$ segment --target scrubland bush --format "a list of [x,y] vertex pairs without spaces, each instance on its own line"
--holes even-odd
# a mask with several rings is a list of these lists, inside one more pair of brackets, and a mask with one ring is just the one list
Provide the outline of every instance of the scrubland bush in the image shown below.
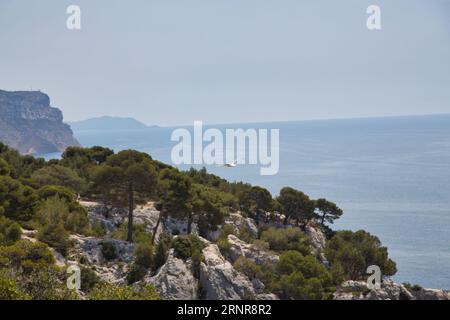
[[361,230],[356,232],[348,231],[339,231],[329,240],[325,249],[325,255],[332,266],[336,266],[341,270],[343,278],[347,280],[359,280],[366,277],[366,271],[368,266],[375,265],[379,266],[382,272],[383,276],[391,276],[395,274],[397,270],[395,262],[389,259],[387,248],[382,246],[380,240],[371,234]]
[[149,285],[139,289],[129,286],[119,286],[111,284],[106,283],[102,283],[95,286],[91,291],[89,295],[89,300],[160,300],[161,298],[157,291],[154,287]]
[[298,251],[304,255],[310,254],[311,250],[310,241],[308,237],[298,228],[289,227],[291,228],[281,229],[270,228],[261,234],[261,240],[265,241],[269,246],[270,250],[280,252],[292,250]]
[[117,259],[118,255],[115,247],[111,241],[102,241],[101,244],[101,249],[103,257],[108,261],[111,261]]

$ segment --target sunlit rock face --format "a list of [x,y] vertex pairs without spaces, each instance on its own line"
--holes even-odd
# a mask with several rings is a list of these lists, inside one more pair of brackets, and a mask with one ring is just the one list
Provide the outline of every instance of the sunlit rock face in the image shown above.
[[71,129],[68,125],[63,123],[63,117],[62,112],[58,109],[50,106],[50,98],[45,94],[39,91],[27,92],[23,91],[13,92],[9,92],[0,90],[0,141],[17,150],[24,154],[44,154],[64,151],[67,147],[80,145],[74,137]]

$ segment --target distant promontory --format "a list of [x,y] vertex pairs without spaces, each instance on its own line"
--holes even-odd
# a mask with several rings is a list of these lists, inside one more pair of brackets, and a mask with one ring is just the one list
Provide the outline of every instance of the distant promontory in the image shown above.
[[69,125],[63,123],[63,117],[62,112],[58,109],[50,106],[50,100],[49,96],[39,91],[21,91],[11,92],[0,90],[0,141],[19,151],[23,154],[41,154],[57,152],[61,152],[70,146],[80,146],[79,142],[73,137],[73,133]]
[[133,118],[129,118],[106,116],[95,118],[74,122],[68,122],[74,131],[99,130],[103,131],[114,130],[121,130],[125,131],[130,130],[137,130],[139,129],[154,128],[158,126],[149,126]]

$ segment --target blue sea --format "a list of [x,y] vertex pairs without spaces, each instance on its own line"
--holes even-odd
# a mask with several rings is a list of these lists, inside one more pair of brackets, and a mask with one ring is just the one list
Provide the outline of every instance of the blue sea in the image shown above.
[[[331,120],[215,126],[220,129],[231,128],[272,128],[280,130],[280,170],[277,176],[260,176],[258,166],[240,166],[233,168],[207,167],[207,170],[231,181],[238,180],[267,187],[275,196],[283,186],[290,186],[302,190],[313,198],[326,198],[337,203],[344,211],[344,216],[335,224],[334,229],[364,229],[378,236],[384,245],[388,247],[390,255],[397,263],[399,271],[395,277],[395,281],[417,283],[426,287],[450,289],[450,115],[341,120]],[[150,128],[137,130],[117,131],[113,130],[107,131],[88,130],[75,132],[76,138],[86,147],[97,145],[109,147],[117,151],[124,149],[136,149],[150,153],[152,157],[171,164],[170,153],[175,143],[169,139],[174,128]]]

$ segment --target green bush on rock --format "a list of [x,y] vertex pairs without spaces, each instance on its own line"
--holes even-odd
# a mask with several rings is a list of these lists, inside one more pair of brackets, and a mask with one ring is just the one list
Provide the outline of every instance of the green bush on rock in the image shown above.
[[377,265],[381,269],[383,276],[392,276],[397,272],[396,263],[389,258],[387,248],[382,246],[380,240],[376,237],[367,232],[361,230],[356,232],[348,231],[340,231],[335,234],[332,239],[328,242],[325,250],[325,254],[329,262],[334,266],[338,266],[342,273],[345,279],[354,280],[359,280],[365,278],[367,268],[372,265]]

